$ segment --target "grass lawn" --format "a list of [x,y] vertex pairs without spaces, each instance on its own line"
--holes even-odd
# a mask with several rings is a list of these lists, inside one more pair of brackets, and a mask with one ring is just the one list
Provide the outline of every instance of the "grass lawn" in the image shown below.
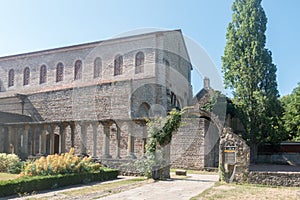
[[16,174],[4,173],[0,173],[0,180],[9,180],[16,179],[18,175]]
[[231,184],[221,183],[217,182],[213,187],[205,191],[197,196],[192,198],[191,200],[213,200],[217,199],[228,200],[238,200],[259,199],[259,200],[263,199],[286,200],[286,199],[291,200],[295,200],[300,199],[300,187],[275,187],[260,185],[242,184],[244,185],[235,184]]
[[51,194],[47,193],[35,196],[36,195],[30,196],[30,194],[25,194],[29,196],[28,197],[27,200],[36,200],[59,199],[70,199],[74,198],[79,199],[96,199],[124,191],[146,184],[154,180],[147,180],[146,178],[142,177],[138,177],[136,178],[135,178],[106,183],[104,182],[99,184],[87,186],[80,188],[76,189],[76,188],[65,191],[59,191],[59,190],[53,194]]

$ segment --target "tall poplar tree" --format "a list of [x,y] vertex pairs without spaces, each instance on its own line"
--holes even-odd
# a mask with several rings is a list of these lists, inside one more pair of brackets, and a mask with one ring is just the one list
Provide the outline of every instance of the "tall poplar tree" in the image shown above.
[[279,121],[282,110],[278,98],[278,94],[276,78],[276,67],[272,62],[272,52],[265,48],[266,38],[265,34],[267,21],[267,18],[261,4],[261,0],[234,0],[232,7],[232,22],[229,23],[226,36],[227,41],[222,60],[222,68],[224,75],[224,80],[225,86],[233,91],[233,102],[239,112],[240,119],[245,129],[244,137],[250,145],[252,162],[256,158],[257,152],[257,147],[260,142],[272,142],[281,139],[279,133]]

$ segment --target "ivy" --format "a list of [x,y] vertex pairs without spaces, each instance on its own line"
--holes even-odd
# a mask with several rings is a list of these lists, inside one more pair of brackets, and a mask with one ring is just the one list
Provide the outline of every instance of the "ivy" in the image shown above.
[[148,129],[148,133],[150,137],[148,144],[146,146],[146,152],[155,152],[157,148],[157,145],[162,146],[164,146],[170,143],[172,138],[172,133],[178,129],[180,125],[181,119],[181,117],[185,110],[181,111],[179,111],[174,109],[170,111],[168,116],[164,118],[161,117],[150,120],[147,123]]
[[172,133],[180,127],[181,123],[181,118],[186,109],[179,111],[174,109],[170,111],[168,116],[164,118],[160,117],[152,119],[147,121],[148,133],[149,139],[146,146],[146,152],[144,158],[135,161],[134,166],[139,173],[143,174],[149,178],[153,177],[152,176],[152,166],[160,166],[162,171],[166,165],[168,165],[166,157],[166,153],[164,151],[163,147],[171,142],[172,138]]

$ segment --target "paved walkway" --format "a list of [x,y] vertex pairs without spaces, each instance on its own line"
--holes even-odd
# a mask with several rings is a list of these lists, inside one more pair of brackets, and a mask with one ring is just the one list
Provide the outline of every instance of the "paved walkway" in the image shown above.
[[[215,182],[219,179],[218,175],[210,175],[192,174],[188,174],[188,178],[173,178],[168,180],[151,182],[144,184],[140,187],[136,187],[132,189],[100,198],[100,200],[154,200],[167,200],[172,199],[177,200],[187,200],[194,196],[198,195],[205,190],[213,186]],[[89,185],[84,185],[70,186],[60,189],[38,192],[39,194],[35,195],[22,197],[18,198],[15,196],[7,197],[10,199],[26,200],[31,199],[40,199],[38,198],[47,199],[70,199],[75,200],[83,198],[81,197],[73,197],[64,195],[63,192],[75,190],[93,186],[93,185],[104,184],[112,182],[120,181],[126,179],[137,178],[135,177],[128,177],[120,176],[117,180],[101,182],[97,183],[92,183]],[[7,198],[0,198],[0,200],[7,199]],[[84,199],[91,199],[88,197]],[[96,199],[95,197],[92,199]]]
[[215,182],[219,179],[218,175],[212,175],[188,174],[189,178],[183,179],[172,179],[164,181],[159,181],[141,186],[142,187],[135,188],[130,190],[100,198],[102,200],[151,200],[155,199],[158,200],[172,199],[177,200],[187,200],[194,196],[198,195],[205,190],[213,186]]

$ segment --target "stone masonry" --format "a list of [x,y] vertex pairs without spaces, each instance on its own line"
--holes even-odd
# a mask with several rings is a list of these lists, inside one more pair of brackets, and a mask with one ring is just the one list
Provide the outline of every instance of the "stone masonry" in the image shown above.
[[[192,68],[181,31],[177,30],[150,33],[102,41],[4,57],[0,58],[0,104],[1,116],[7,115],[14,116],[14,120],[0,122],[0,132],[1,142],[0,150],[8,153],[13,151],[23,158],[33,155],[43,155],[66,152],[73,146],[77,154],[87,154],[97,158],[113,159],[142,157],[147,137],[144,117],[152,117],[156,115],[164,116],[173,108],[182,108],[188,105],[192,97],[191,74]],[[46,72],[42,72],[42,66],[46,67]],[[100,73],[96,75],[95,66]],[[137,54],[143,55],[137,60]],[[27,116],[30,120],[23,121]],[[80,67],[76,68],[79,61]],[[62,66],[62,70],[58,69]]]
[[[192,68],[181,30],[149,33],[47,50],[4,57],[0,58],[0,119],[7,119],[0,121],[0,152],[17,153],[22,159],[57,153],[64,153],[74,146],[76,154],[87,155],[100,160],[108,166],[115,166],[143,157],[145,146],[147,141],[146,118],[158,116],[165,116],[173,108],[180,109],[192,104],[191,72]],[[219,133],[217,128],[210,119],[201,115],[196,104],[197,112],[191,111],[183,120],[183,124],[174,135],[171,147],[171,162],[174,167],[198,169],[203,169],[207,167],[218,167],[218,151]],[[42,67],[47,70],[42,72]]]

